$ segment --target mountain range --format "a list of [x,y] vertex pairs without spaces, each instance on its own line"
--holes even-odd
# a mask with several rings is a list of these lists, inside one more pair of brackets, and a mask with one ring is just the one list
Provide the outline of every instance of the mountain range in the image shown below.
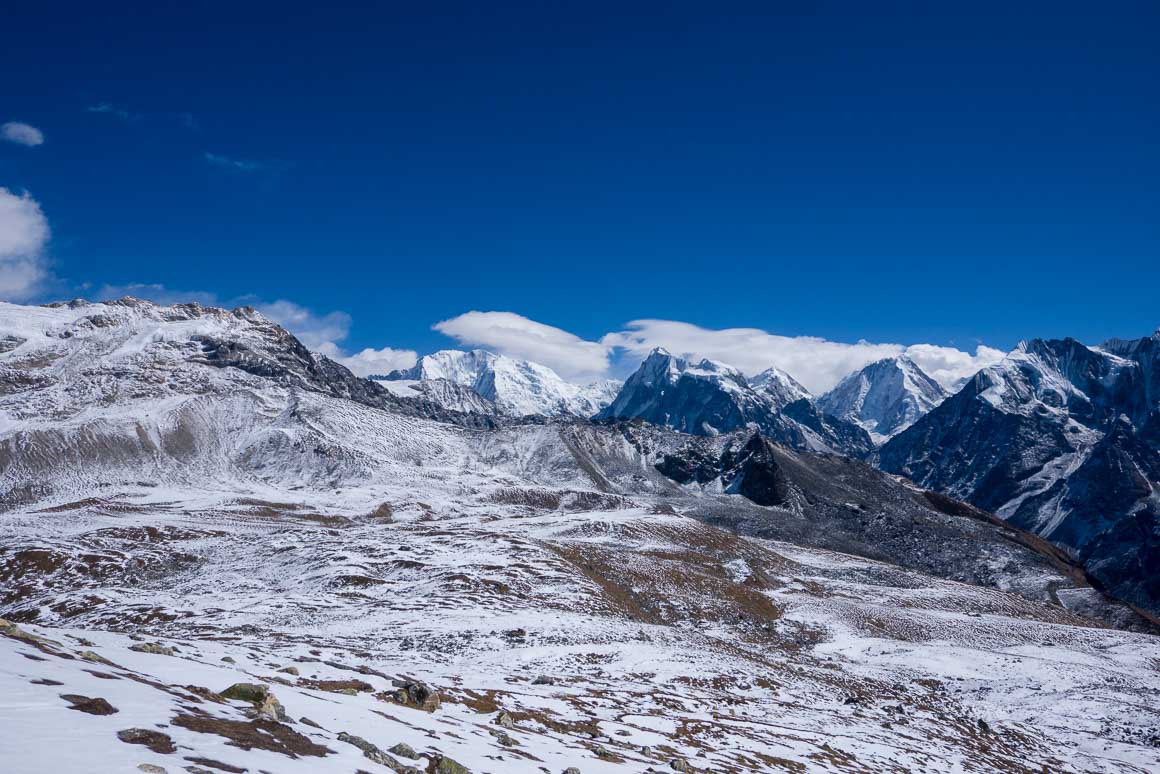
[[918,400],[922,381],[905,363],[877,364],[820,399],[774,368],[750,378],[725,364],[653,351],[603,408],[552,372],[474,353],[450,353],[384,379],[361,379],[256,311],[122,301],[0,307],[0,699],[5,731],[4,767],[14,771],[543,772],[824,770],[1142,772],[1160,767],[1160,676],[1148,546],[1138,533],[1154,519],[1157,337],[1088,347],[1076,342],[1030,342],[941,402]]

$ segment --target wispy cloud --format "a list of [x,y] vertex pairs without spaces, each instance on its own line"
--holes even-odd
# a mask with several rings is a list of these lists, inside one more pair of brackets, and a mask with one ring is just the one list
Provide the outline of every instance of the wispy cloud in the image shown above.
[[25,192],[19,194],[0,186],[0,300],[24,300],[34,295],[48,277],[47,261],[44,252],[50,236],[49,223],[38,202]]
[[246,159],[239,159],[204,151],[203,157],[206,162],[214,167],[232,172],[247,173],[270,171],[279,171],[287,169],[290,165],[285,162],[268,160],[262,161]]
[[602,343],[587,341],[567,331],[535,321],[511,312],[488,312],[473,311],[436,323],[432,328],[468,346],[482,346],[507,355],[540,363],[551,368],[567,378],[596,378],[608,372],[610,348]]
[[44,141],[44,136],[41,130],[27,123],[12,121],[0,125],[0,139],[17,144],[32,147],[42,145]]
[[110,115],[124,121],[133,122],[140,121],[143,117],[141,113],[131,111],[108,102],[100,102],[86,107],[86,112],[104,114]]
[[644,319],[629,322],[623,330],[607,334],[600,340],[603,345],[623,350],[631,357],[642,357],[658,345],[680,356],[707,357],[729,363],[750,376],[774,365],[784,370],[816,394],[831,388],[844,376],[880,359],[902,355],[908,356],[933,378],[948,389],[956,388],[962,380],[1003,358],[1003,351],[980,345],[973,354],[956,348],[924,343],[909,345],[860,341],[853,343],[837,342],[814,336],[788,337],[753,328],[707,329],[689,323],[667,320]]
[[910,345],[866,342],[842,343],[811,336],[787,337],[752,328],[708,329],[684,322],[667,320],[638,320],[628,323],[623,330],[610,332],[597,341],[588,341],[568,332],[513,313],[473,311],[436,324],[434,329],[467,346],[480,346],[503,354],[542,363],[571,378],[591,378],[609,374],[618,364],[631,368],[657,346],[691,359],[705,357],[727,362],[751,376],[774,365],[786,371],[814,393],[824,392],[848,374],[878,359],[907,355],[945,387],[954,388],[965,378],[1002,358],[1002,351],[981,345],[972,353],[950,347],[923,343]]

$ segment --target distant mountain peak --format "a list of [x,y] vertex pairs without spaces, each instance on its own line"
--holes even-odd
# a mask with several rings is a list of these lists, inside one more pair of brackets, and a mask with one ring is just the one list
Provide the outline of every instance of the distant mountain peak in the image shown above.
[[[395,370],[383,377],[382,381],[418,382],[444,380],[472,390],[494,405],[500,413],[513,416],[537,415],[554,416],[560,415],[591,416],[609,403],[615,395],[620,383],[608,380],[582,385],[567,381],[550,368],[541,364],[497,354],[486,350],[442,350],[422,356],[411,368]],[[445,390],[425,389],[427,396],[445,395],[461,403],[462,399]]]
[[877,442],[882,442],[905,430],[947,397],[945,390],[908,357],[898,356],[879,360],[846,377],[837,385],[818,400],[818,406],[831,415],[854,423],[866,429]]

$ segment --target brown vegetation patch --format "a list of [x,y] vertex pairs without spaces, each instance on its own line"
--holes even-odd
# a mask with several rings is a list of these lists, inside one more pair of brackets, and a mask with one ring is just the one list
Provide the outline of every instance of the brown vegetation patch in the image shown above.
[[136,728],[131,728],[118,731],[117,736],[122,742],[144,746],[154,752],[161,754],[170,754],[177,751],[173,741],[168,735],[155,730]]
[[68,709],[80,711],[89,714],[102,716],[114,714],[119,711],[103,698],[97,697],[87,697],[82,695],[70,694],[63,694],[59,697],[70,703]]
[[203,713],[193,714],[178,714],[172,721],[173,725],[198,733],[211,734],[226,738],[228,744],[244,750],[261,749],[282,754],[292,758],[303,756],[323,757],[333,751],[326,747],[315,743],[282,723],[266,719],[242,721],[219,718]]

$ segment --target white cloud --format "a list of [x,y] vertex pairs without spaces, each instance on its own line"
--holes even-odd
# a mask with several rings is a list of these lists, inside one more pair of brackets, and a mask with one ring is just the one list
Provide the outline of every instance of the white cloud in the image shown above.
[[14,143],[31,147],[38,146],[44,143],[44,134],[37,128],[24,122],[8,122],[0,125],[0,139]]
[[1002,358],[1002,351],[979,345],[974,354],[950,347],[927,344],[905,345],[894,343],[843,343],[810,336],[788,337],[753,328],[709,329],[678,321],[647,319],[628,322],[624,330],[607,333],[599,342],[587,341],[568,332],[513,313],[473,311],[433,325],[434,329],[467,346],[477,346],[547,365],[569,379],[589,379],[608,375],[614,359],[631,369],[656,346],[687,358],[707,357],[730,364],[751,376],[775,365],[789,373],[817,395],[828,390],[843,377],[876,360],[905,354],[947,389],[957,389],[962,380]]
[[532,361],[548,366],[565,378],[581,379],[601,376],[608,371],[610,348],[604,344],[585,340],[561,329],[540,323],[511,312],[488,312],[472,311],[435,324],[433,328],[465,345],[485,347],[502,354]]
[[0,187],[0,300],[22,300],[32,296],[48,276],[47,267],[44,251],[50,236],[49,223],[39,204],[27,193],[17,194],[4,187]]
[[714,330],[676,321],[646,319],[629,322],[626,330],[608,334],[601,340],[602,344],[623,349],[632,356],[643,357],[657,345],[685,357],[709,357],[735,366],[750,376],[774,365],[789,373],[812,392],[819,394],[831,388],[843,377],[876,360],[904,354],[910,357],[924,370],[948,389],[956,388],[961,380],[1002,358],[1003,352],[980,345],[974,355],[954,348],[927,344],[909,345],[870,342],[844,343],[809,336],[787,337],[752,328],[739,328]]
[[114,105],[108,102],[101,102],[86,108],[86,112],[108,114],[125,121],[133,122],[141,120],[142,115]]
[[285,169],[289,166],[286,162],[276,161],[260,161],[234,158],[208,152],[204,152],[203,157],[206,162],[217,168],[235,172],[248,173],[268,171],[280,171]]
[[348,336],[351,323],[350,315],[340,310],[320,315],[305,307],[287,300],[278,300],[270,303],[254,303],[255,308],[273,321],[294,333],[307,348],[329,356],[340,353],[338,344]]
[[956,348],[917,343],[906,348],[906,353],[920,368],[946,388],[953,391],[958,389],[964,380],[972,376],[978,371],[1003,359],[1006,353],[1001,350],[983,345],[977,346],[974,355]]
[[409,368],[416,363],[418,356],[414,350],[398,350],[386,347],[379,350],[367,348],[353,355],[346,357],[341,357],[340,361],[355,374],[360,376],[383,375],[397,369]]

